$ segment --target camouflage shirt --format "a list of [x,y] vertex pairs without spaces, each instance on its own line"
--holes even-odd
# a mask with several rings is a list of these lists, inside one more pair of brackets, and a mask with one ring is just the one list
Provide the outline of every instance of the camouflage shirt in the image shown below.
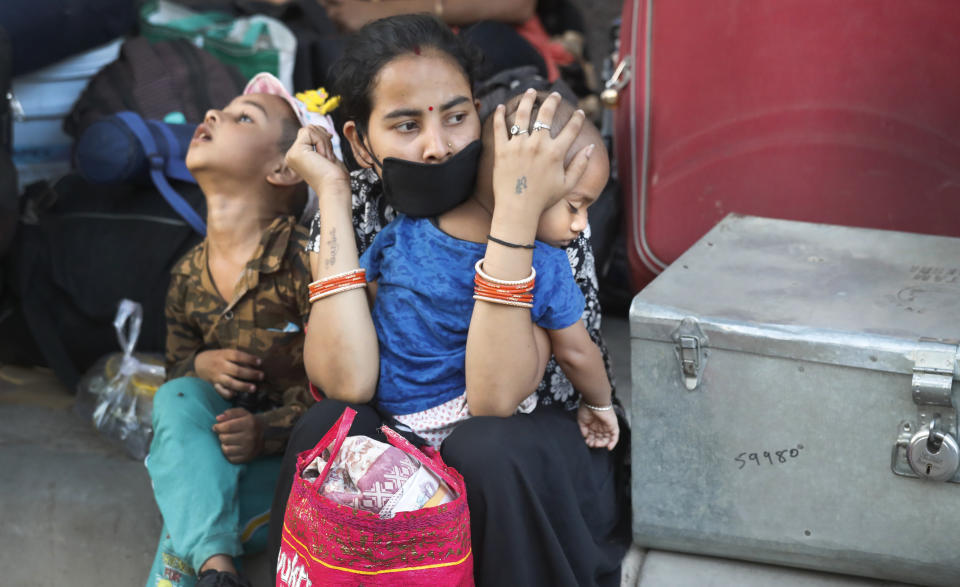
[[246,266],[234,290],[230,304],[220,296],[208,269],[208,252],[206,240],[194,247],[174,266],[165,309],[167,330],[166,357],[167,379],[195,375],[194,360],[198,352],[217,349],[236,349],[258,356],[266,379],[259,384],[257,393],[267,407],[257,415],[265,425],[265,454],[282,453],[294,422],[314,401],[308,389],[303,362],[304,328],[309,314],[308,287],[310,276],[308,257],[304,249],[308,232],[291,217],[277,218],[264,232],[259,247]]

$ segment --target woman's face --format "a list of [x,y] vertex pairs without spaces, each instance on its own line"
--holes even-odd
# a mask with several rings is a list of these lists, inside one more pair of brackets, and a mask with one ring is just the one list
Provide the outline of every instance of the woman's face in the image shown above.
[[366,167],[373,167],[378,174],[382,171],[366,152],[368,148],[381,163],[387,156],[422,163],[441,163],[480,137],[481,125],[469,82],[462,71],[451,58],[433,49],[425,49],[419,54],[405,54],[391,60],[379,72],[372,91],[372,110],[365,134],[365,145],[361,142],[354,121],[348,121],[343,128],[359,163]]

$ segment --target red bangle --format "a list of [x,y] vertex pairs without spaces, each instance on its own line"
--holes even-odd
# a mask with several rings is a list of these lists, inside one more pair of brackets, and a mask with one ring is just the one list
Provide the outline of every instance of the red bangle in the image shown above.
[[317,280],[309,284],[309,300],[311,303],[325,297],[353,289],[357,289],[366,286],[365,269],[359,268]]
[[476,274],[474,280],[475,285],[473,298],[477,300],[524,308],[533,308],[533,291],[535,283],[535,270],[531,267],[531,275],[524,280],[508,281],[495,279],[483,272],[482,267],[483,258],[475,264]]

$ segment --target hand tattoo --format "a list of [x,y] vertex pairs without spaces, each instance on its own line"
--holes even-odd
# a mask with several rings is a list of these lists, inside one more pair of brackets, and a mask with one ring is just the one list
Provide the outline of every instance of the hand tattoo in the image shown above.
[[335,228],[331,228],[329,240],[327,242],[329,253],[329,258],[325,260],[325,266],[328,268],[334,265],[336,261],[336,256],[339,246],[336,237]]
[[522,194],[523,190],[527,189],[527,181],[526,176],[521,176],[517,181],[515,191],[516,194]]

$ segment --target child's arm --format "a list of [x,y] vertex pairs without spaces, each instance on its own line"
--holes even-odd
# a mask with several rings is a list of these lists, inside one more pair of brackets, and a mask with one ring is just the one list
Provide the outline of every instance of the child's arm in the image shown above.
[[607,375],[599,347],[591,340],[583,322],[579,321],[563,330],[548,330],[554,356],[567,377],[582,396],[583,400],[595,406],[608,406],[611,402],[612,387]]
[[591,409],[587,404],[596,408],[612,407],[612,386],[608,378],[600,349],[591,339],[582,321],[578,322],[562,330],[549,330],[549,334],[554,356],[567,377],[583,397],[578,412],[578,421],[583,435],[588,445],[593,448],[602,447],[612,450],[619,440],[619,426],[613,409]]

